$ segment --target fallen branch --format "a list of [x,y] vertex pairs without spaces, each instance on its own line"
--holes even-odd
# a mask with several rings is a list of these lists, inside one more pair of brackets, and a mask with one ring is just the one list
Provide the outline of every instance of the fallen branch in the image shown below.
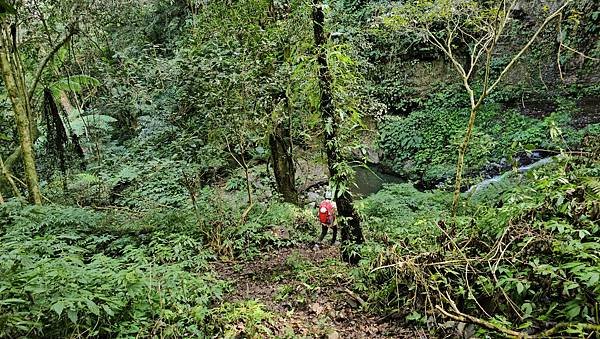
[[507,328],[501,327],[492,323],[488,321],[455,311],[458,314],[453,314],[447,311],[440,305],[436,305],[435,308],[441,313],[445,316],[452,319],[460,322],[471,323],[478,325],[485,328],[511,336],[520,338],[527,334],[520,332],[514,331]]
[[541,333],[529,336],[529,338],[546,338],[551,336],[557,333],[562,330],[569,328],[577,328],[594,331],[595,332],[600,332],[600,325],[584,323],[560,323],[555,326]]
[[[474,258],[468,258],[466,259],[461,259],[441,261],[437,262],[425,263],[418,263],[418,265],[423,267],[430,266],[434,266],[457,265],[461,265],[470,262],[481,262],[485,260]],[[407,264],[410,261],[412,262],[419,257],[415,257],[410,260],[408,260],[382,266],[377,267],[372,269],[370,273],[380,270],[395,267],[401,267]]]
[[515,331],[492,323],[488,321],[460,312],[456,309],[451,313],[447,311],[440,305],[436,305],[436,309],[443,315],[456,321],[475,324],[490,330],[504,334],[510,337],[521,338],[548,338],[558,333],[563,330],[570,328],[578,328],[584,330],[589,330],[595,332],[600,332],[600,325],[584,323],[560,323],[549,329],[535,334],[527,334],[529,333]]
[[344,288],[343,291],[358,302],[361,306],[362,307],[364,307],[366,303],[362,298],[355,293],[348,289],[349,288]]

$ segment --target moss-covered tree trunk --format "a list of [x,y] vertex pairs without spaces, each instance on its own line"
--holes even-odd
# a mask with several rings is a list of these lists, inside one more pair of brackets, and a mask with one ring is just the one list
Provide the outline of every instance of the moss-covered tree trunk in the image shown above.
[[[0,179],[0,204],[4,204],[5,201],[3,196],[2,193],[3,187],[2,183],[2,179]],[[0,170],[3,170],[4,168],[4,164],[2,159],[0,156]]]
[[11,24],[5,16],[0,24],[0,62],[1,71],[5,86],[13,108],[23,160],[25,172],[25,180],[28,188],[30,200],[36,204],[41,204],[41,196],[34,155],[30,121],[31,111],[24,80],[23,70],[18,55],[17,47],[15,43],[16,39],[11,32]]
[[[324,14],[322,6],[322,0],[313,0],[313,10],[312,15],[314,36],[317,53],[317,60],[319,67],[318,72],[320,92],[320,109],[324,132],[325,149],[327,157],[330,179],[338,183],[344,183],[347,188],[349,179],[338,172],[337,167],[341,160],[337,140],[337,134],[339,130],[339,121],[335,114],[331,85],[332,81],[327,62],[325,48],[326,40],[324,30]],[[338,219],[341,225],[342,247],[342,259],[352,264],[358,263],[360,256],[356,247],[364,242],[360,218],[353,205],[353,200],[351,195],[347,190],[340,195],[336,195],[335,199],[338,210]]]
[[272,133],[269,135],[269,142],[275,179],[278,192],[283,196],[284,201],[295,204],[298,204],[298,194],[295,185],[295,168],[291,151],[292,145],[290,141],[290,127],[281,122],[277,122]]

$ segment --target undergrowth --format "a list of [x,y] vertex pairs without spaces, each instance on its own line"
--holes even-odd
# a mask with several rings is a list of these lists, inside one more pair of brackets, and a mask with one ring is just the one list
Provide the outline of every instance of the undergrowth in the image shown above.
[[[389,205],[378,208],[387,217],[386,222],[368,223],[370,231],[375,234],[389,223],[404,230],[384,233],[391,238],[383,248],[379,244],[366,246],[366,251],[372,250],[355,272],[357,285],[369,296],[369,302],[375,307],[404,315],[409,321],[441,331],[444,320],[477,323],[485,332],[490,330],[507,335],[536,335],[545,336],[562,333],[581,334],[598,330],[599,316],[597,306],[600,299],[599,221],[600,217],[600,168],[598,162],[587,158],[562,157],[551,164],[528,172],[524,179],[502,193],[466,207],[454,225],[441,211],[445,208],[433,199],[413,218],[410,210],[411,198],[402,197],[403,187],[389,188],[368,199],[365,205],[382,206],[375,203],[381,200],[399,206],[397,212],[392,212]],[[397,196],[389,200],[394,191]]]
[[[166,209],[142,212],[112,209],[107,213],[85,208],[50,205],[41,207],[27,206],[16,199],[0,207],[0,337],[34,336],[39,337],[155,336],[174,337],[213,335],[247,335],[256,337],[268,332],[264,324],[273,316],[259,304],[230,304],[223,301],[223,296],[229,289],[229,283],[221,280],[212,271],[210,263],[220,257],[250,258],[271,247],[290,246],[299,236],[294,233],[294,223],[305,223],[306,215],[295,207],[283,204],[257,204],[249,213],[245,222],[240,219],[240,206],[207,188],[200,194],[198,208],[206,213],[197,214],[191,209]],[[280,236],[275,227],[288,229],[291,236]]]
[[[587,137],[599,137],[598,124],[592,124],[578,129],[573,126],[573,119],[580,111],[573,99],[558,97],[552,100],[552,107],[546,107],[550,112],[535,113],[540,116],[528,116],[516,109],[507,109],[502,102],[517,100],[514,93],[510,98],[503,98],[500,92],[493,101],[483,106],[478,113],[476,125],[465,160],[465,171],[473,176],[490,170],[490,166],[509,165],[514,162],[518,163],[516,157],[523,157],[531,150],[540,150],[547,153],[557,153],[562,149],[580,149],[584,146]],[[431,95],[422,107],[406,116],[389,116],[380,125],[380,146],[384,155],[384,162],[395,172],[402,176],[428,184],[448,183],[454,178],[457,155],[456,150],[463,137],[469,111],[456,100],[460,96],[450,89]],[[560,138],[550,138],[552,133],[560,134]]]
[[31,336],[62,337],[75,335],[84,337],[110,335],[178,336],[199,335],[204,329],[204,320],[213,304],[218,302],[228,286],[207,270],[207,263],[211,255],[204,250],[201,243],[183,232],[179,233],[149,232],[141,228],[134,232],[106,223],[109,219],[106,215],[84,209],[54,206],[42,207],[22,207],[17,201],[0,208],[0,241],[3,245],[0,251],[0,337]]

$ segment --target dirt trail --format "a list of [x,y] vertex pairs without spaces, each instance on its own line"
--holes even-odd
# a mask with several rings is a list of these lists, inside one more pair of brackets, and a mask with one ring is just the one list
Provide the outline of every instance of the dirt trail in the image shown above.
[[247,300],[256,300],[265,305],[267,310],[276,314],[276,321],[273,327],[276,336],[292,334],[303,337],[337,338],[425,338],[426,334],[397,326],[398,319],[385,319],[372,315],[361,309],[362,299],[351,291],[346,268],[339,260],[339,247],[327,246],[317,249],[306,247],[287,248],[276,250],[252,261],[232,263],[216,263],[215,268],[221,278],[231,281],[234,285],[231,293],[224,298],[231,302]]

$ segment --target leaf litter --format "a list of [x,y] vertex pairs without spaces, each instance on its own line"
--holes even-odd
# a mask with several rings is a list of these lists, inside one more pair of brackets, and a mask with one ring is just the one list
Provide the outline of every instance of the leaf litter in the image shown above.
[[215,262],[213,267],[220,277],[232,283],[232,289],[225,297],[225,302],[236,302],[254,300],[264,304],[266,309],[275,315],[275,321],[270,326],[275,337],[287,336],[328,338],[332,339],[345,337],[358,338],[425,338],[429,336],[422,330],[402,327],[403,319],[396,319],[370,313],[367,309],[363,308],[364,300],[350,289],[351,283],[344,264],[339,261],[340,254],[338,246],[328,246],[317,248],[306,245],[296,247],[276,249],[252,260],[233,262]]

